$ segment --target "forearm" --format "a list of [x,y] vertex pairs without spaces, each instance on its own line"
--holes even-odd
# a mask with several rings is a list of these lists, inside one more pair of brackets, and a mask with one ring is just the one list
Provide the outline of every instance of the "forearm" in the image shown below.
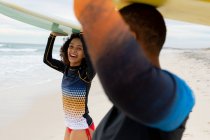
[[51,59],[52,59],[52,54],[54,42],[56,37],[52,35],[50,35],[48,39],[48,41],[45,49],[43,61],[45,62],[43,63],[49,64]]
[[58,60],[52,58],[53,47],[56,36],[55,36],[51,34],[49,35],[51,36],[49,36],[45,51],[44,53],[43,62],[52,68],[57,70],[63,72],[64,67],[62,62],[61,62]]
[[[85,35],[85,40],[89,47],[88,50],[93,60],[94,65],[99,58],[97,57],[100,57],[101,53],[103,53],[106,48],[108,43],[117,42],[115,42],[115,38],[118,38],[119,42],[121,37],[123,40],[123,33],[127,34],[129,30],[127,26],[123,21],[120,16],[115,9],[113,5],[111,0],[99,0],[92,2],[87,2],[91,0],[84,1],[82,0],[75,0],[75,12],[81,24],[82,24],[83,30],[85,32],[84,37]],[[113,46],[108,46],[111,47]]]

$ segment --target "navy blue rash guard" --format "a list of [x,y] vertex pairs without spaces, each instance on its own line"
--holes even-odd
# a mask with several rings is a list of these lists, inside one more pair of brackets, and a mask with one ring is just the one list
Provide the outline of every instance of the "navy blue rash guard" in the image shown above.
[[[66,126],[67,127],[71,129],[77,130],[80,129],[87,129],[93,123],[92,119],[89,115],[88,106],[87,108],[88,96],[89,90],[91,85],[91,81],[95,75],[95,73],[89,60],[89,58],[85,47],[84,51],[86,58],[81,64],[80,66],[75,67],[71,67],[63,63],[63,62],[52,58],[52,54],[53,46],[55,40],[55,36],[50,35],[45,52],[44,57],[44,63],[45,63],[49,66],[63,73],[62,85],[63,105],[64,114],[65,118],[64,118]],[[83,46],[84,46],[84,42],[83,42]]]

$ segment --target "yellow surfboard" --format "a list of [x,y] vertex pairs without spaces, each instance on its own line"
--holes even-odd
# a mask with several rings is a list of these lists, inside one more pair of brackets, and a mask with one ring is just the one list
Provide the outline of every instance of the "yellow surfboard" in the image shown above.
[[135,2],[136,3],[142,3],[150,5],[157,7],[158,7],[164,4],[167,0],[113,0],[113,1],[118,9],[119,9],[125,6]]
[[187,22],[201,24],[210,26],[210,0],[113,0],[117,8],[119,9],[125,6],[135,2],[136,3],[143,3],[151,5],[157,7],[160,12],[162,13],[165,18],[178,20],[181,21],[185,21]]
[[159,8],[159,10],[163,15],[166,18],[173,19],[181,21],[185,21],[187,22],[201,24],[210,26],[210,0],[167,0],[167,1],[164,5]]

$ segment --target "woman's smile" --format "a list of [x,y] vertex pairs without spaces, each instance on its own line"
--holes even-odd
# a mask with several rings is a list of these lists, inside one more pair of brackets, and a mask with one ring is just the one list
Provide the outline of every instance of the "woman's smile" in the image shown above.
[[75,54],[71,54],[70,52],[69,57],[72,58],[77,58],[77,55]]

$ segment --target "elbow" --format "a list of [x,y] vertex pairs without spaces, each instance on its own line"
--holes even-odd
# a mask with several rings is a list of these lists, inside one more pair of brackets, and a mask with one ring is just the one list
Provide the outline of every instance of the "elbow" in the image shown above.
[[43,63],[47,64],[47,60],[45,56],[43,58]]

